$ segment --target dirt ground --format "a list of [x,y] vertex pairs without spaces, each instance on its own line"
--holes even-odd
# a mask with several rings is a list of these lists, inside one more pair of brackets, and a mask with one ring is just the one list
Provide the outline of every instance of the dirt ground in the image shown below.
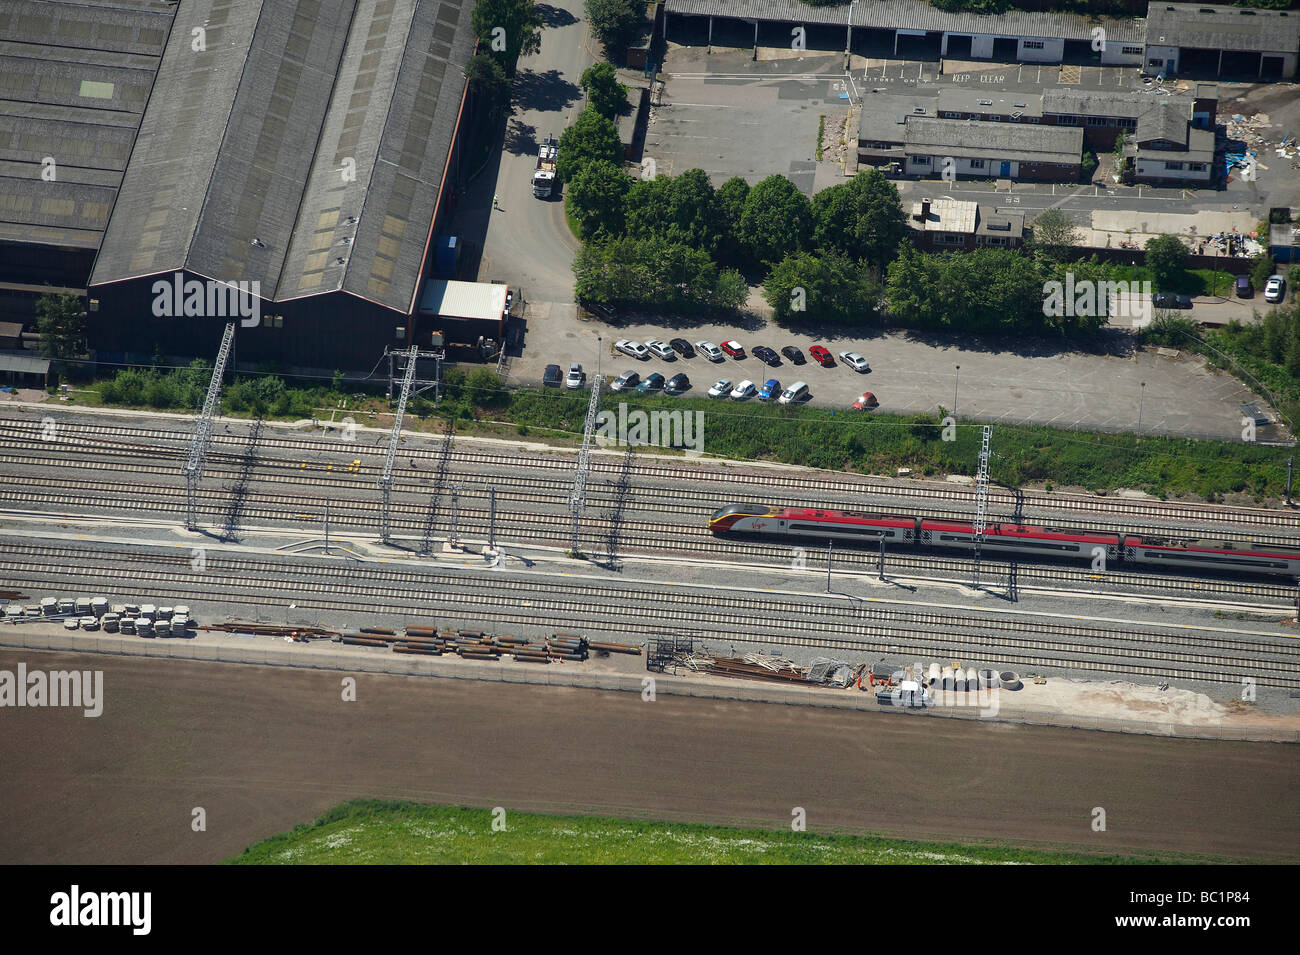
[[[342,702],[339,673],[7,650],[0,654],[0,668],[102,668],[106,709],[97,720],[68,709],[1,709],[0,717],[0,863],[212,863],[351,798],[370,797],[546,811],[581,811],[770,826],[787,826],[793,807],[804,807],[812,830],[856,829],[908,837],[1076,847],[1104,852],[1172,850],[1240,857],[1300,859],[1300,819],[1292,810],[1300,765],[1289,746],[1171,739],[664,696],[648,704],[635,694],[359,674],[356,702]],[[206,810],[206,832],[190,829],[194,807]],[[1091,830],[1095,806],[1106,810],[1106,832]]]

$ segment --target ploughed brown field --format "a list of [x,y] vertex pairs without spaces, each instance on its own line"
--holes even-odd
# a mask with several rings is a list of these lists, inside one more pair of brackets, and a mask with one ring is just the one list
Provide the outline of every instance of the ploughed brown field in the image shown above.
[[[1300,859],[1300,817],[1293,810],[1300,769],[1294,746],[1176,739],[665,696],[644,703],[638,694],[358,674],[356,703],[341,701],[341,672],[8,650],[0,652],[0,669],[103,669],[105,712],[93,720],[72,709],[0,708],[0,863],[216,862],[355,797],[539,811],[574,812],[788,828],[792,807],[804,807],[810,831],[857,830],[901,837],[1077,848],[1105,853],[1172,851],[1235,858]],[[206,809],[207,832],[191,831],[193,808]],[[1107,832],[1092,831],[1093,807],[1106,810]]]

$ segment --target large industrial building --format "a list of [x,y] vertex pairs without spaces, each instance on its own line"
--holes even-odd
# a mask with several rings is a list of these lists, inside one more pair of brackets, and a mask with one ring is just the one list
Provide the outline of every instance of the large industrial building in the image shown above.
[[[254,301],[236,336],[239,366],[267,364],[302,373],[373,369],[387,348],[427,341],[431,329],[418,322],[416,305],[423,279],[433,272],[432,242],[459,185],[459,133],[466,105],[465,67],[473,49],[472,0],[108,0],[93,5],[57,0],[12,0],[0,14],[0,236],[9,295],[35,295],[52,287],[87,294],[91,356],[102,364],[215,355],[225,321],[211,314],[212,290],[240,283]],[[195,287],[208,288],[208,296],[189,297]],[[50,162],[58,174],[41,178]]]
[[867,42],[900,58],[1049,63],[1094,60],[1104,65],[1135,65],[1154,75],[1267,80],[1292,79],[1296,76],[1300,12],[1185,3],[1151,2],[1144,17],[1088,17],[1070,13],[1011,10],[995,15],[940,10],[925,0],[858,0],[812,6],[799,0],[666,0],[665,35],[678,42],[743,43],[789,46],[791,26],[803,26],[811,47],[855,49],[854,43]]

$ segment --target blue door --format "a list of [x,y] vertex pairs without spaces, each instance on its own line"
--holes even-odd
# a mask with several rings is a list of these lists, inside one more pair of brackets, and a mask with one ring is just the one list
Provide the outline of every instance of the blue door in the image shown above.
[[1000,176],[1003,178],[1010,178],[1010,161],[1001,161]]

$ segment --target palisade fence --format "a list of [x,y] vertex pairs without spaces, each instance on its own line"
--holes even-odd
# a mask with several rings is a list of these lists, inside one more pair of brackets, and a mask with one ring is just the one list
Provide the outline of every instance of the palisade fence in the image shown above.
[[[17,627],[0,629],[0,647],[299,668],[345,672],[364,672],[400,676],[421,676],[519,684],[548,685],[642,693],[644,674],[582,671],[559,664],[534,668],[497,662],[484,664],[464,660],[446,661],[370,651],[326,649],[326,644],[233,643],[199,644],[190,639],[148,641],[125,637],[90,637],[61,634],[41,634]],[[1300,731],[1266,726],[1219,726],[1031,712],[985,717],[974,706],[913,709],[880,706],[873,692],[841,691],[752,683],[741,680],[656,676],[656,693],[678,696],[847,709],[882,713],[897,718],[940,718],[1079,729],[1170,737],[1300,744]],[[1011,692],[1003,690],[998,702],[1016,702]]]

